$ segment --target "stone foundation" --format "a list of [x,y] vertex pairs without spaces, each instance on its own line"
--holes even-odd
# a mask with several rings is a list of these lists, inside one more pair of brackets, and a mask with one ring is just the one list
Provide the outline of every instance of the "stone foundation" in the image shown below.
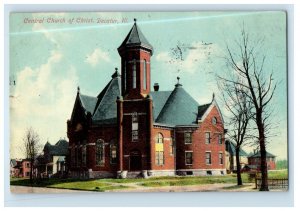
[[176,171],[176,174],[180,176],[219,176],[226,175],[226,169],[180,169]]

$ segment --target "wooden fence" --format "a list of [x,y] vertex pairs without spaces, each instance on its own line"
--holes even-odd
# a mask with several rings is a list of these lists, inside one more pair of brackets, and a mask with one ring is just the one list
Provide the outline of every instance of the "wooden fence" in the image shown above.
[[[287,191],[288,187],[288,179],[268,179],[268,185],[269,189],[286,189]],[[260,188],[261,184],[261,178],[257,178],[256,176],[255,181],[255,187],[256,189]]]

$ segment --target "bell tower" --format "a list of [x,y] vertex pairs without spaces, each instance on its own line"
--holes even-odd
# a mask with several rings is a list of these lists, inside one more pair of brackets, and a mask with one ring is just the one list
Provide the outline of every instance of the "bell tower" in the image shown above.
[[140,98],[145,98],[150,92],[150,84],[151,80],[150,67],[150,58],[153,53],[153,48],[151,44],[147,40],[137,25],[135,18],[134,20],[134,24],[125,39],[122,43],[118,49],[119,54],[121,57],[121,74],[122,92],[122,96],[129,99]]

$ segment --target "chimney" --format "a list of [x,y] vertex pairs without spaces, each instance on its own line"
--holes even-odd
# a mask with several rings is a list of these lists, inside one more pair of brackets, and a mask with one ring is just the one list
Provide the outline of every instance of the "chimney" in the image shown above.
[[158,83],[154,83],[154,87],[153,85],[154,89],[154,91],[159,91],[159,84]]

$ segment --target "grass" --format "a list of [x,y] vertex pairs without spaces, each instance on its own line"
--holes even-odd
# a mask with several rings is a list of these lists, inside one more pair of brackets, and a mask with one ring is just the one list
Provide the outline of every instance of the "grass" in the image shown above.
[[[217,184],[215,183],[223,184],[230,183],[235,184],[237,180],[236,174],[229,174],[231,175],[219,176],[188,176],[184,177],[180,176],[169,177],[171,176],[163,177],[154,177],[146,179],[136,178],[138,179],[97,179],[89,180],[67,179],[59,179],[53,178],[49,179],[37,180],[32,184],[31,184],[29,179],[25,179],[11,178],[11,185],[27,186],[42,187],[57,188],[79,190],[96,191],[100,191],[100,192],[108,190],[122,189],[133,188],[133,187],[126,184],[133,183],[139,186],[146,187],[178,186],[194,185],[211,184]],[[287,170],[280,171],[269,171],[269,178],[287,178],[288,174]],[[243,183],[250,183],[255,182],[245,173],[243,173],[242,176]]]

